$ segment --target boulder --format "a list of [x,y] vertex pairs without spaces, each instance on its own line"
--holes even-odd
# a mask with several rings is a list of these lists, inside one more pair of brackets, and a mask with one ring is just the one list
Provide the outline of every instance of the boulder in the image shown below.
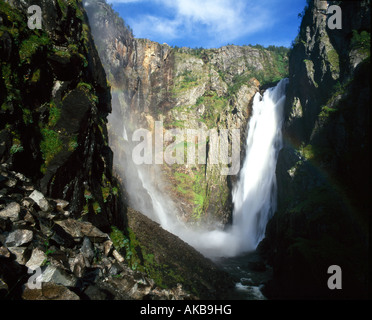
[[2,246],[1,248],[0,246],[0,258],[8,258],[10,257],[10,253],[6,247]]
[[59,285],[61,285],[67,287],[75,287],[77,282],[77,278],[73,275],[68,273],[61,269],[55,266],[51,265],[50,265],[42,272],[41,277],[41,282],[48,283],[53,283]]
[[113,250],[113,253],[112,253],[114,257],[118,262],[123,263],[125,261],[124,256],[123,258],[121,254],[120,256],[120,254],[117,250]]
[[8,204],[4,209],[0,211],[0,218],[6,219],[8,218],[13,222],[18,220],[19,219],[19,215],[21,208],[19,204],[15,202],[11,202],[13,203]]
[[110,240],[106,240],[108,241],[105,241],[103,245],[104,247],[104,253],[107,258],[112,252],[113,250],[113,242]]
[[90,223],[88,222],[81,222],[70,218],[62,221],[56,221],[57,224],[62,227],[64,231],[72,236],[75,240],[79,243],[84,236],[88,237],[90,241],[99,243],[104,242],[109,239],[108,234],[104,233]]
[[24,221],[28,222],[29,224],[33,225],[35,224],[35,220],[30,212],[27,212],[24,218]]
[[30,194],[29,198],[30,198],[35,201],[35,202],[43,212],[47,212],[50,208],[48,201],[47,201],[42,193],[36,190],[35,190]]
[[9,177],[7,183],[6,181],[5,185],[10,188],[14,188],[17,184],[18,181],[16,179]]
[[22,295],[23,300],[80,300],[79,296],[67,288],[63,286],[52,283],[43,283],[41,289],[30,289],[26,286]]
[[64,214],[65,214],[65,210],[64,210],[69,204],[69,202],[64,200],[58,199],[56,200],[54,200],[54,201],[56,205],[56,209],[60,212]]
[[15,260],[18,264],[23,265],[25,265],[28,260],[28,251],[26,247],[8,247],[8,250],[15,256]]
[[82,253],[78,253],[75,257],[69,259],[68,264],[69,262],[70,269],[76,277],[81,278],[82,278],[86,267],[84,257]]
[[30,269],[35,270],[41,266],[47,257],[45,253],[41,250],[37,248],[35,248],[32,252],[31,257],[26,264],[26,268],[27,267]]
[[83,244],[81,248],[80,247],[80,251],[87,260],[88,260],[89,264],[91,264],[95,255],[93,246],[91,242],[88,237],[84,237]]
[[109,275],[114,276],[119,275],[123,270],[122,266],[120,264],[116,263],[114,263],[109,269]]
[[32,241],[33,237],[33,231],[29,230],[24,229],[24,230],[19,229],[12,232],[8,235],[5,241],[5,244],[9,247],[19,247]]

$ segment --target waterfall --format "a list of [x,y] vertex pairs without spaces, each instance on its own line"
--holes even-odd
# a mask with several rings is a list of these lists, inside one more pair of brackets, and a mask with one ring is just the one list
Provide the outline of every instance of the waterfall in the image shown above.
[[[283,121],[283,109],[285,98],[285,88],[289,79],[282,79],[275,88],[267,89],[262,97],[258,92],[254,98],[252,116],[248,125],[248,134],[246,144],[246,156],[241,170],[239,179],[232,192],[234,208],[232,226],[226,230],[194,230],[189,228],[175,217],[176,207],[170,197],[161,191],[160,178],[155,182],[153,177],[160,177],[159,168],[155,165],[142,166],[134,164],[130,155],[134,146],[128,139],[132,132],[128,129],[131,125],[123,122],[119,125],[125,145],[125,156],[116,161],[116,166],[124,178],[126,188],[133,208],[140,211],[159,223],[165,229],[173,233],[205,255],[211,258],[224,257],[232,257],[244,252],[253,251],[264,236],[266,225],[276,208],[276,190],[275,171],[277,159],[282,143],[281,129]],[[119,119],[114,113],[109,120],[112,125]],[[124,160],[125,169],[122,165]]]
[[239,247],[243,250],[254,250],[258,244],[264,237],[266,225],[268,221],[276,210],[276,177],[275,173],[278,154],[282,146],[282,136],[283,110],[285,99],[285,89],[289,79],[284,79],[280,81],[276,87],[266,90],[262,97],[258,92],[254,98],[253,107],[253,113],[249,123],[248,134],[246,144],[246,156],[241,171],[239,180],[234,189],[232,195],[234,207],[233,220],[233,227],[241,242]]
[[276,177],[276,165],[279,152],[282,147],[282,127],[284,115],[285,91],[289,79],[282,79],[276,86],[265,91],[262,97],[259,92],[254,96],[252,115],[248,125],[248,134],[246,142],[246,155],[240,173],[239,179],[232,192],[234,208],[232,226],[226,231],[217,230],[210,232],[201,233],[189,236],[189,242],[205,255],[212,258],[223,257],[233,257],[244,252],[254,251],[259,243],[264,237],[266,225],[276,209],[277,200]]

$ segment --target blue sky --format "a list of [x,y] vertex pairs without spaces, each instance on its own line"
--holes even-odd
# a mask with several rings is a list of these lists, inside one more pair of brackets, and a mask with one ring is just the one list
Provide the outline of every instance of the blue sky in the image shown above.
[[241,45],[258,44],[265,46],[272,45],[289,47],[291,43],[297,35],[300,22],[298,15],[305,8],[306,0],[107,0],[132,29],[136,38],[146,38],[161,43],[166,43],[173,46],[216,48],[229,44]]

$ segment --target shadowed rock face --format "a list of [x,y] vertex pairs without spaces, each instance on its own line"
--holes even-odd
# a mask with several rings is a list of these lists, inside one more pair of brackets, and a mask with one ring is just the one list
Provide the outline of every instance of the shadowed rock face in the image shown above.
[[[171,287],[176,287],[178,282],[183,284],[183,287],[189,292],[202,299],[226,299],[234,288],[233,280],[224,272],[220,270],[209,260],[204,257],[197,251],[182,241],[177,237],[161,228],[158,224],[136,211],[129,209],[127,213],[128,226],[135,234],[141,245],[142,250],[146,250],[149,252],[154,252],[154,259],[159,267],[164,268],[164,274],[171,273],[174,269],[180,278],[176,279],[165,276],[164,281],[168,283]],[[147,231],[152,229],[152,233]]]
[[[370,65],[370,46],[363,39],[370,37],[370,1],[351,2],[345,1],[340,4],[343,14],[343,26],[341,30],[332,30],[327,27],[325,15],[318,10],[323,1],[312,1],[306,11],[302,21],[298,39],[290,55],[289,67],[290,71],[286,105],[284,131],[285,145],[279,156],[277,167],[278,194],[278,211],[267,226],[266,238],[260,247],[274,267],[274,279],[270,297],[283,298],[365,298],[367,294],[367,264],[369,200],[369,161],[365,147],[369,145]],[[343,290],[330,291],[327,286],[328,267],[335,264],[343,269]]]
[[[106,118],[111,109],[111,97],[105,74],[93,42],[84,10],[80,1],[14,1],[1,2],[1,15],[3,27],[1,34],[1,60],[5,62],[1,69],[0,98],[1,107],[0,133],[2,140],[0,155],[1,163],[7,163],[8,167],[23,173],[38,182],[39,188],[45,195],[63,198],[69,201],[74,216],[79,218],[83,214],[104,228],[109,226],[109,221],[113,221],[115,202],[112,192],[112,153],[108,145],[106,123]],[[27,26],[27,9],[31,4],[38,5],[42,8],[43,21],[42,30],[30,30]],[[97,220],[97,212],[103,213]]]

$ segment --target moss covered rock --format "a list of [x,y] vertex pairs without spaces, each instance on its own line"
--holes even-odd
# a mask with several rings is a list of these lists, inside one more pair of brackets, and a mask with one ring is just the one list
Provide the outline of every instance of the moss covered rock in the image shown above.
[[[106,117],[111,110],[110,99],[110,91],[106,81],[106,75],[99,59],[84,12],[81,0],[60,0],[58,1],[37,1],[43,12],[43,24],[41,30],[36,29],[32,30],[27,27],[27,8],[35,2],[25,1],[0,2],[0,13],[2,22],[0,35],[1,41],[0,71],[1,111],[0,130],[9,140],[1,154],[3,162],[7,162],[13,169],[26,174],[39,182],[39,187],[44,194],[69,200],[74,217],[81,217],[85,205],[84,190],[89,189],[102,211],[105,217],[100,223],[108,227],[107,217],[113,216],[112,207],[115,196],[102,198],[102,188],[107,187],[107,181],[112,181],[111,164],[112,154],[107,142]],[[98,211],[92,205],[89,209],[94,217]],[[106,181],[102,181],[102,175],[106,176]]]

